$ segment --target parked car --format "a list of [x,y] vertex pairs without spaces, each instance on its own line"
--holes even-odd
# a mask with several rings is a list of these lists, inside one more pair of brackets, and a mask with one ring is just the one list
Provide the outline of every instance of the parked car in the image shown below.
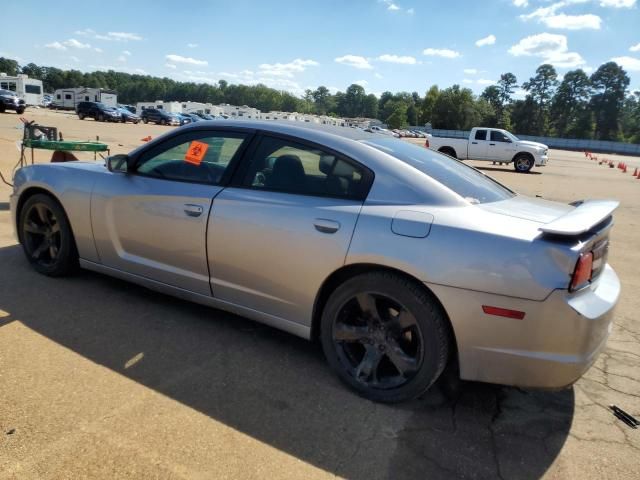
[[167,112],[163,110],[154,108],[148,108],[141,111],[140,117],[145,124],[151,122],[163,125],[180,125],[180,119],[176,115]]
[[19,98],[16,93],[8,90],[0,89],[0,113],[3,113],[7,110],[12,110],[19,114],[25,113],[26,106],[25,101]]
[[382,127],[375,126],[371,126],[364,130],[367,132],[374,133],[376,133],[395,137],[399,137],[399,134],[396,133],[390,130],[382,128]]
[[490,161],[504,163],[513,163],[515,170],[520,173],[528,173],[534,166],[545,166],[548,161],[548,147],[542,143],[521,140],[506,130],[493,128],[475,127],[471,131],[468,139],[437,137],[431,136],[426,140],[425,147],[435,150],[461,160],[468,159]]
[[217,117],[215,117],[209,114],[198,112],[196,112],[195,115],[196,115],[202,119],[205,120],[213,120]]
[[192,124],[193,123],[204,120],[200,117],[200,116],[194,113],[184,113],[180,114],[190,119]]
[[[77,266],[136,282],[152,289],[239,314],[306,338],[320,340],[328,362],[342,380],[367,398],[391,403],[419,396],[432,385],[451,361],[457,365],[462,379],[541,388],[559,388],[572,384],[591,366],[605,347],[620,289],[618,278],[606,260],[616,201],[584,201],[569,205],[520,195],[461,162],[418,145],[349,128],[330,128],[300,122],[218,121],[188,125],[152,140],[126,155],[110,156],[104,166],[91,161],[29,165],[16,172],[9,206],[26,259],[37,272],[54,277],[72,273]],[[47,300],[55,309],[55,297]]]
[[78,103],[76,106],[76,112],[80,120],[87,118],[92,118],[97,121],[120,121],[121,119],[120,113],[115,108],[106,106],[103,102],[94,102],[84,101]]
[[131,122],[135,124],[138,124],[141,120],[139,116],[131,112],[128,108],[118,107],[116,110],[120,115],[122,123]]
[[181,126],[187,124],[192,123],[192,122],[191,118],[186,115],[185,115],[182,113],[174,113],[176,114],[172,114],[179,120],[180,123],[178,124]]

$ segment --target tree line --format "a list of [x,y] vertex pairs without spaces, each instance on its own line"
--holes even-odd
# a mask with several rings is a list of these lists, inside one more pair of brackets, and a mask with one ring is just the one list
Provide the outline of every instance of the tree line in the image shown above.
[[[470,89],[456,85],[443,89],[432,85],[422,97],[418,92],[384,92],[378,97],[354,83],[343,92],[332,93],[324,86],[306,90],[301,97],[260,84],[254,85],[230,84],[223,79],[214,84],[176,81],[172,79],[113,71],[82,72],[41,66],[31,63],[21,66],[14,60],[0,57],[0,71],[12,75],[22,73],[43,81],[45,91],[52,92],[57,89],[82,86],[117,90],[120,103],[130,104],[161,99],[167,101],[191,101],[216,104],[225,103],[255,107],[265,112],[272,111],[298,112],[349,118],[359,117],[376,118],[393,128],[430,124],[435,128],[467,130],[475,126],[500,127],[520,134],[623,141],[640,143],[640,92],[628,92],[630,80],[624,69],[614,62],[605,63],[589,76],[581,69],[568,71],[560,81],[554,66],[547,64],[539,65],[534,76],[520,84],[513,73],[503,73],[495,85],[488,86],[478,97]],[[524,90],[524,99],[513,98],[517,88]]]

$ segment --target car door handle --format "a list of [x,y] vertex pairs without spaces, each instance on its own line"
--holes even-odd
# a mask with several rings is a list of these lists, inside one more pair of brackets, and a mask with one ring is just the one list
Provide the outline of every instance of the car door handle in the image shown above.
[[203,212],[203,207],[199,205],[191,204],[185,204],[184,206],[184,210],[185,214],[191,217],[199,217]]
[[478,142],[472,142],[472,144],[478,144]]
[[488,145],[495,146],[495,143],[491,143]]
[[339,222],[331,220],[317,218],[314,222],[314,226],[316,230],[322,233],[326,233],[330,234],[334,233],[339,230],[340,226],[341,226]]

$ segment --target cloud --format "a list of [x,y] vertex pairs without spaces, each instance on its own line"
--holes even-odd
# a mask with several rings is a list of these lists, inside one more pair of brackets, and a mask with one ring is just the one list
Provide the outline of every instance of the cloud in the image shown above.
[[365,87],[367,86],[369,82],[366,80],[357,80],[351,83],[355,84],[360,85],[360,86]]
[[575,30],[588,29],[592,29],[599,30],[601,27],[602,21],[601,17],[592,14],[578,15],[567,15],[561,12],[560,14],[542,18],[540,21],[550,28],[559,29]]
[[123,62],[123,63],[127,61],[127,59],[125,55],[121,55],[117,57],[117,59],[119,62]]
[[188,43],[187,46],[189,48],[195,48],[199,46],[197,43]]
[[77,57],[75,56],[71,56],[68,58],[74,62],[79,63],[80,61],[81,60]]
[[415,11],[414,8],[410,8],[405,10],[402,7],[391,0],[378,0],[378,2],[383,4],[386,5],[388,11],[395,12],[399,12],[406,11],[407,14],[412,15],[416,12]]
[[639,43],[635,45],[630,47],[629,50],[629,51],[634,52],[640,51],[640,43]]
[[173,69],[175,70],[177,67],[176,65],[168,63],[167,62],[164,66],[168,68]]
[[334,59],[335,62],[352,67],[359,69],[373,69],[373,67],[366,58],[361,56],[348,54],[341,57],[338,57]]
[[495,44],[496,40],[496,37],[492,34],[488,35],[488,36],[483,38],[476,41],[475,44],[478,47],[486,46],[487,45],[491,45]]
[[636,0],[600,0],[600,6],[604,7],[623,8],[631,8],[636,4]]
[[478,79],[477,82],[480,85],[492,85],[496,83],[495,81],[487,79]]
[[528,14],[524,14],[519,16],[521,20],[525,21],[534,20],[545,25],[546,27],[556,29],[576,30],[587,29],[595,29],[597,30],[601,28],[602,20],[598,15],[591,14],[575,15],[568,15],[564,13],[558,13],[558,10],[571,5],[585,3],[591,0],[562,0],[548,6],[539,8]]
[[168,61],[176,63],[180,63],[196,65],[208,65],[208,62],[205,60],[200,60],[189,57],[186,57],[174,54],[170,54],[165,57]]
[[132,55],[130,51],[126,50],[122,51],[122,54],[127,56],[131,56]]
[[528,5],[528,0],[513,0],[513,5],[517,7],[527,7]]
[[260,74],[271,76],[292,78],[294,74],[304,72],[308,66],[317,66],[320,64],[313,60],[304,60],[299,58],[287,63],[263,64],[259,65]]
[[423,50],[423,54],[427,56],[437,56],[445,58],[456,58],[460,56],[460,53],[456,51],[448,49],[440,49],[428,48]]
[[96,32],[93,30],[89,28],[85,28],[87,29],[79,30],[75,31],[74,34],[82,36],[91,36],[95,35]]
[[463,83],[468,84],[472,84],[473,82],[473,80],[465,78],[464,80],[463,78]]
[[374,77],[378,79],[380,79],[384,78],[383,75],[379,74],[381,73],[376,72],[375,74],[374,72]]
[[631,71],[640,71],[640,59],[628,56],[624,56],[620,57],[615,57],[610,60],[620,65],[625,69]]
[[514,56],[530,56],[542,58],[544,63],[549,63],[557,67],[564,68],[576,67],[586,63],[580,54],[568,51],[567,37],[563,35],[546,33],[542,33],[523,38],[509,49],[509,53]]
[[87,43],[86,44],[79,41],[73,38],[72,38],[63,42],[64,45],[68,47],[80,49],[86,49],[91,48],[91,45]]
[[139,35],[134,33],[124,32],[108,32],[106,35],[112,39],[119,41],[128,41],[130,40],[135,41],[139,41],[143,38]]
[[68,49],[58,41],[57,41],[46,44],[45,43],[45,48],[49,48],[58,50],[62,51]]
[[95,50],[95,51],[99,53],[101,53],[104,51],[100,48],[97,47],[93,49]]
[[414,65],[417,63],[416,58],[411,56],[401,56],[393,54],[383,54],[376,59],[383,62],[399,64]]
[[478,70],[476,69],[470,68],[462,70],[464,73],[470,75],[474,75],[478,73]]

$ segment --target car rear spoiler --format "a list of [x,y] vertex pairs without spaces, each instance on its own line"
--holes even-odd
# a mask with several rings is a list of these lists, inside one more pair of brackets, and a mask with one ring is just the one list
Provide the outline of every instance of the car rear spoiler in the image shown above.
[[579,235],[586,232],[603,221],[612,214],[615,209],[619,206],[619,202],[612,200],[586,200],[586,201],[578,203],[575,209],[540,227],[539,230],[547,234],[569,236]]

